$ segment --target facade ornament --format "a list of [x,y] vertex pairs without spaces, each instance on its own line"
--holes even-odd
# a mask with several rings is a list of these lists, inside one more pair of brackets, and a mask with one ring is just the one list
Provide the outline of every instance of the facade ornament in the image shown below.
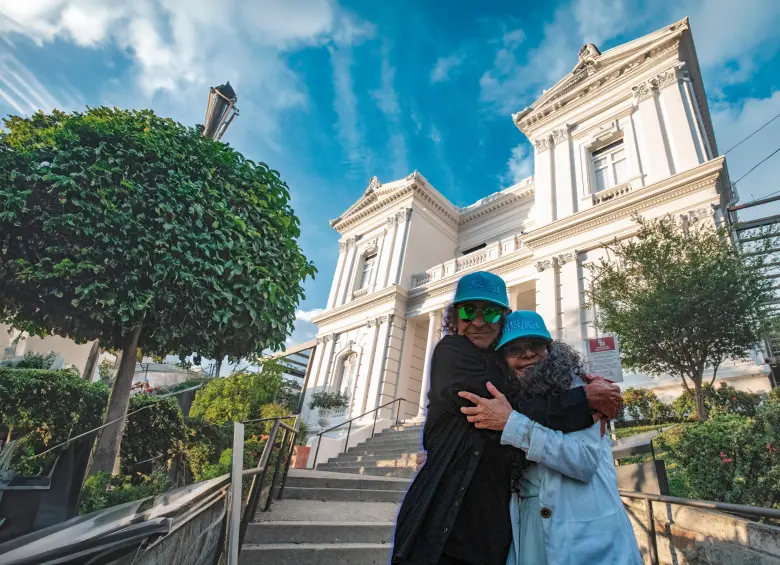
[[547,259],[545,260],[541,260],[535,263],[535,266],[538,272],[541,272],[547,269],[551,269],[553,266],[553,260],[551,259]]
[[602,54],[594,44],[590,43],[585,45],[580,49],[578,57],[580,62],[594,59]]
[[398,220],[395,214],[394,214],[387,218],[386,219],[386,224],[388,229],[395,227],[398,223]]
[[567,252],[561,254],[557,256],[557,260],[559,265],[563,265],[569,262],[576,261],[579,253],[575,250]]
[[634,99],[635,105],[649,98],[657,93],[657,89],[649,80],[641,83],[633,87],[632,86],[632,91]]
[[633,87],[632,90],[635,100],[638,103],[658,93],[662,89],[677,83],[680,80],[688,80],[688,72],[685,63],[679,63],[652,77]]
[[552,131],[552,140],[553,144],[557,144],[562,143],[568,141],[570,137],[571,128],[568,124],[563,127]]
[[345,238],[339,241],[340,250],[348,250],[356,246],[356,237],[352,236],[352,237]]
[[534,146],[537,153],[542,153],[550,149],[553,145],[551,137],[539,138],[541,139],[534,140]]
[[369,319],[367,320],[366,321],[366,327],[369,328],[373,328],[376,324],[377,326],[377,320],[375,319]]
[[411,215],[412,209],[410,208],[405,208],[398,211],[395,215],[398,222],[400,223],[408,221],[408,220]]
[[420,176],[419,171],[415,169],[411,174],[407,175],[406,180],[411,181],[420,180]]
[[335,334],[326,334],[321,336],[317,336],[317,343],[320,344],[325,344],[329,342],[334,340],[335,336]]
[[369,195],[382,186],[382,184],[379,180],[377,176],[373,176],[370,180],[369,184],[365,192],[364,191],[364,196]]

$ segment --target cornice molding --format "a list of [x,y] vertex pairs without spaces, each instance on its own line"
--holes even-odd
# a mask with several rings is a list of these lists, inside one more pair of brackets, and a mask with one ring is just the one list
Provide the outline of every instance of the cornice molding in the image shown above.
[[[376,212],[391,205],[404,197],[416,194],[422,199],[426,206],[433,209],[453,227],[457,227],[459,218],[456,208],[449,202],[433,194],[421,180],[421,175],[412,173],[411,184],[397,189],[389,193],[383,199],[372,200],[370,205],[357,208],[350,212],[344,217],[331,221],[331,227],[340,232],[353,225],[371,216]],[[376,194],[372,194],[367,198],[376,198]]]
[[459,221],[459,225],[464,225],[474,220],[506,207],[517,202],[531,198],[535,195],[535,188],[532,186],[522,191],[510,193],[505,195],[501,195],[494,200],[487,202],[473,211],[463,215]]
[[675,64],[658,74],[645,80],[631,88],[635,103],[637,104],[659,93],[663,89],[689,77],[685,62],[681,62]]
[[519,129],[529,137],[536,131],[561,115],[585,104],[602,94],[606,86],[613,88],[636,79],[636,76],[671,52],[678,51],[682,35],[688,28],[687,23],[680,23],[675,32],[647,50],[638,52],[621,64],[589,75],[584,71],[577,75],[571,77],[572,87],[565,83],[559,87],[562,91],[559,96],[554,95],[546,100],[543,96],[537,103],[538,107],[532,107],[513,115],[513,121]]
[[521,238],[523,244],[532,249],[538,249],[561,240],[569,238],[626,217],[630,217],[633,213],[648,209],[706,187],[715,185],[723,171],[724,165],[724,157],[720,157],[694,168],[654,184],[637,190],[624,197],[599,205],[537,229]]
[[348,303],[333,309],[328,310],[312,318],[312,322],[319,326],[340,321],[389,303],[398,304],[399,301],[405,304],[408,294],[406,289],[396,284],[382,290],[373,293],[366,296],[355,299]]

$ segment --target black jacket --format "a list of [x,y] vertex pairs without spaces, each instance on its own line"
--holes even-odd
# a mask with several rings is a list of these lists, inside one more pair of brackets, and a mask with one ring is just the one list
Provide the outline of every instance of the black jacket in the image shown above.
[[[401,506],[397,519],[392,564],[435,565],[447,546],[447,553],[467,562],[504,565],[511,540],[509,509],[511,486],[509,460],[502,452],[509,447],[500,446],[500,432],[476,429],[459,410],[472,404],[456,394],[465,390],[484,397],[491,397],[486,388],[488,380],[504,393],[504,379],[492,353],[480,350],[463,336],[446,336],[437,345],[432,356],[428,411],[423,434],[423,447],[428,452],[427,461],[412,483]],[[544,424],[550,428],[566,432],[584,429],[592,425],[591,411],[582,388],[576,388],[546,400]],[[514,406],[521,413],[538,412],[538,407]]]

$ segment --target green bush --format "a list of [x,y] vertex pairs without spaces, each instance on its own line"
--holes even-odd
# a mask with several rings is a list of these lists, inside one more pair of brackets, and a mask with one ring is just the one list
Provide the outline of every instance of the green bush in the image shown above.
[[227,426],[220,426],[214,425],[197,418],[190,418],[187,423],[186,436],[184,451],[189,470],[195,481],[204,480],[206,471],[209,466],[215,464],[219,461],[221,453],[232,444],[232,428]]
[[54,371],[39,369],[22,369],[0,368],[0,424],[15,436],[20,438],[20,443],[11,466],[19,472],[28,473],[35,469],[46,473],[48,465],[30,458],[51,447],[100,425],[108,395],[108,389],[105,384],[88,382],[66,370]]
[[99,379],[102,381],[107,382],[112,378],[115,372],[115,363],[114,363],[105,359],[98,366]]
[[124,475],[113,476],[105,472],[100,472],[87,478],[82,488],[79,506],[79,514],[86,514],[128,502],[162,494],[170,488],[170,484],[167,471],[164,466],[156,466],[151,475],[130,476]]
[[[260,418],[272,418],[276,417],[287,416],[291,414],[288,407],[284,405],[276,403],[270,403],[262,406],[260,410]],[[263,422],[262,431],[264,433],[270,433],[273,426],[274,421],[269,421],[267,422]],[[291,426],[295,421],[292,419],[280,420],[284,423]]]
[[667,422],[674,419],[675,414],[671,406],[659,400],[654,392],[650,390],[642,388],[628,387],[623,392],[623,398],[624,412],[634,420],[639,421],[647,421],[655,424]]
[[138,394],[131,397],[128,412],[141,411],[128,417],[120,449],[120,459],[123,473],[132,476],[150,473],[155,464],[163,463],[183,449],[183,442],[187,436],[183,417],[176,399],[172,397],[161,398],[144,394]]
[[[718,389],[707,383],[703,387],[705,405],[709,416],[714,416],[732,413],[750,416],[755,415],[757,407],[761,404],[763,398],[761,394],[739,391],[725,383],[721,383]],[[673,409],[678,418],[684,420],[696,420],[696,409],[693,393],[686,390],[673,403]]]
[[312,393],[309,404],[310,409],[318,408],[327,409],[334,409],[343,408],[347,406],[350,398],[345,394],[338,392],[326,392],[324,391]]
[[261,372],[239,371],[228,377],[211,379],[205,386],[198,390],[190,412],[191,417],[200,418],[207,422],[214,424],[224,424],[236,421],[242,421],[259,417],[261,405],[271,403],[282,387],[282,374],[270,368]]
[[665,450],[670,465],[674,467],[674,475],[689,497],[766,507],[776,507],[780,498],[780,460],[777,450],[780,445],[780,403],[766,403],[758,408],[754,418],[736,414],[721,415],[703,422],[677,427],[661,435],[656,444],[659,450]]
[[58,355],[57,353],[53,351],[47,354],[29,352],[25,353],[22,360],[16,365],[16,369],[40,369],[49,370]]

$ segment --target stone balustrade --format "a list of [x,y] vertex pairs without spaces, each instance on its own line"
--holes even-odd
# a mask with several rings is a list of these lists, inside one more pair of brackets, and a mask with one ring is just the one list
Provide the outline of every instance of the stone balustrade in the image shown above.
[[597,193],[593,194],[593,204],[597,205],[625,195],[632,191],[632,185],[629,183],[626,183],[607,189]]
[[489,244],[485,247],[468,254],[448,260],[433,267],[422,273],[412,275],[411,285],[410,289],[421,287],[433,282],[479,267],[522,248],[519,236],[513,236]]

